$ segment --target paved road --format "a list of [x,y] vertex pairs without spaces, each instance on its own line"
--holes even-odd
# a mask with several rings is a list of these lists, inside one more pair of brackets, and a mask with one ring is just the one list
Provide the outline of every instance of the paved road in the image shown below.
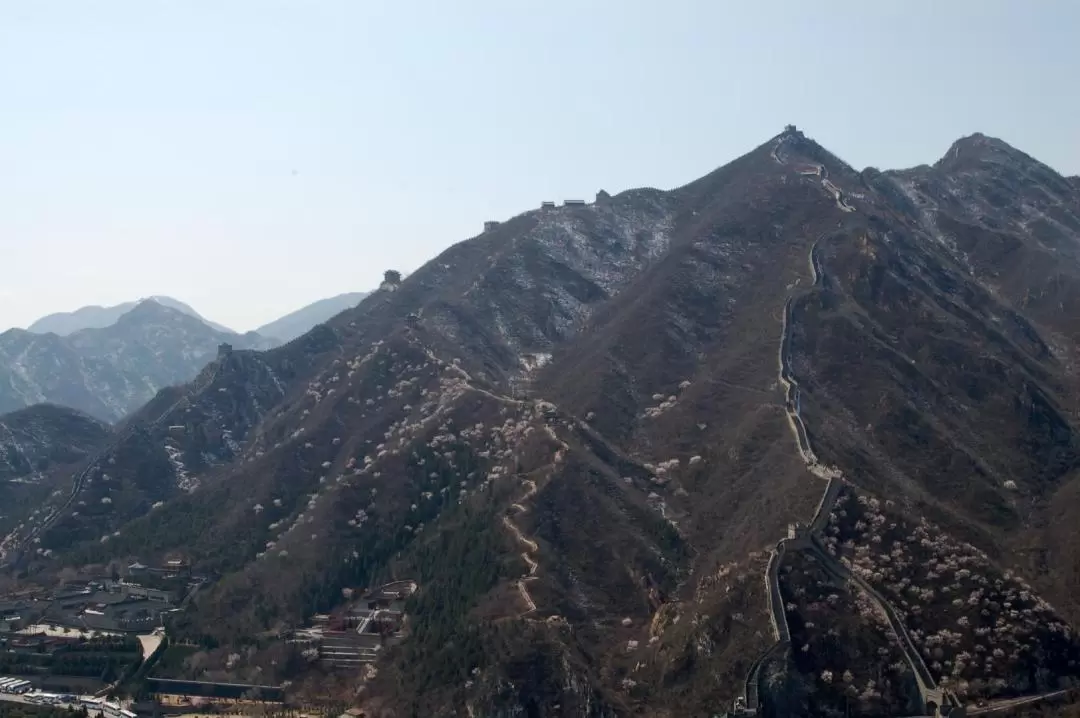
[[26,705],[47,705],[54,708],[79,709],[80,703],[54,703],[50,704],[36,703],[30,700],[33,694],[26,694],[20,695],[0,693],[0,701],[12,703],[18,703]]
[[1069,690],[1060,690],[1052,692],[1038,695],[1015,698],[991,702],[981,706],[971,706],[967,707],[966,712],[968,716],[977,715],[984,715],[1011,709],[1020,706],[1034,703],[1067,695]]

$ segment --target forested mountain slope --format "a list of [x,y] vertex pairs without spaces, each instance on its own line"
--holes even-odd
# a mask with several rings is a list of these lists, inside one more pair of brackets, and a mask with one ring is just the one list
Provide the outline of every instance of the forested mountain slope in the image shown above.
[[[7,535],[20,522],[30,517],[52,491],[68,482],[71,472],[109,441],[112,431],[108,425],[82,413],[64,407],[42,404],[0,416],[0,535]],[[9,547],[9,540],[0,539],[0,555],[5,555]]]
[[222,576],[172,628],[209,648],[202,670],[224,671],[231,645],[255,645],[227,669],[236,680],[296,680],[297,689],[326,690],[320,670],[281,660],[280,635],[342,602],[343,590],[392,579],[416,579],[405,640],[381,653],[376,669],[344,680],[376,715],[711,716],[741,697],[768,715],[911,715],[944,704],[1049,692],[1077,673],[1077,491],[1077,295],[1080,188],[1002,142],[978,136],[960,140],[937,165],[899,172],[853,169],[792,128],[752,152],[682,188],[598,195],[596,203],[527,212],[451,248],[398,284],[392,283],[298,340],[267,352],[225,351],[191,385],[162,393],[126,424],[19,541],[52,552],[47,559],[22,551],[15,563],[27,571],[184,551],[199,569]]

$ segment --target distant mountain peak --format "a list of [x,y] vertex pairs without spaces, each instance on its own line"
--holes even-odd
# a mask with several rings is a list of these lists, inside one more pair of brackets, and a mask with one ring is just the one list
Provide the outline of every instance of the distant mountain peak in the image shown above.
[[212,326],[201,318],[183,311],[173,306],[160,302],[157,298],[152,297],[138,300],[133,307],[118,318],[117,323],[150,318],[183,318],[196,320]]
[[1051,167],[1000,139],[977,132],[955,141],[943,157],[932,166],[935,170],[947,173],[986,172],[1002,175],[1025,176],[1027,181],[1040,184],[1063,202],[1076,190],[1076,183],[1060,175]]
[[937,164],[952,163],[972,160],[982,162],[986,161],[999,162],[1008,160],[1034,162],[1032,158],[999,138],[986,135],[980,132],[976,132],[956,140]]
[[189,305],[177,299],[162,295],[152,295],[140,299],[111,306],[89,305],[70,312],[61,312],[48,315],[32,323],[26,330],[36,334],[54,333],[60,336],[66,336],[83,329],[104,328],[116,323],[120,318],[138,305],[148,301],[183,313],[196,318],[219,332],[236,333],[229,328],[205,318]]
[[63,337],[52,333],[40,335],[20,330],[0,334],[0,411],[13,410],[34,403],[49,402],[72,406],[102,419],[115,420],[144,404],[164,387],[190,381],[213,359],[222,343],[235,344],[238,348],[261,350],[274,346],[277,342],[252,333],[244,335],[220,331],[199,318],[154,298],[131,303],[128,310],[107,326],[82,328]]
[[162,295],[153,295],[137,301],[138,304],[149,302],[155,304],[174,310],[195,318],[199,320],[220,332],[235,334],[236,332],[230,328],[208,319],[202,315],[189,305],[181,301],[174,298]]

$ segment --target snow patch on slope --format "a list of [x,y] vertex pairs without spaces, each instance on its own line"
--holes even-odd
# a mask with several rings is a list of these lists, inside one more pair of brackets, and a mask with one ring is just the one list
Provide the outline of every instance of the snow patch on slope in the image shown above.
[[540,211],[536,227],[515,240],[514,251],[494,260],[486,276],[469,292],[470,299],[491,319],[492,327],[504,344],[518,355],[540,352],[576,333],[590,316],[595,306],[621,292],[641,273],[664,256],[670,247],[673,212],[656,194],[640,192],[630,200],[620,199],[616,203]]
[[200,481],[195,477],[191,476],[188,472],[182,459],[183,453],[171,440],[165,443],[164,449],[174,472],[176,486],[183,491],[191,492],[198,488]]

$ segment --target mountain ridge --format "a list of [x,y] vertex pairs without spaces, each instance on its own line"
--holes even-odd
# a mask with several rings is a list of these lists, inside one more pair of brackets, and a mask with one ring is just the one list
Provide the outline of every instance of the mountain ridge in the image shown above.
[[51,333],[37,335],[26,330],[12,329],[0,334],[0,353],[5,365],[0,370],[0,410],[9,411],[25,406],[47,402],[70,406],[105,420],[116,420],[145,403],[163,386],[190,380],[217,351],[218,345],[225,343],[266,348],[274,342],[252,334],[239,335],[217,331],[196,317],[150,300],[139,303],[108,327],[83,329],[64,337]]
[[318,667],[287,674],[271,640],[227,667],[228,649],[254,634],[287,639],[311,614],[342,610],[344,591],[388,580],[417,580],[406,631],[351,688],[375,715],[694,715],[743,698],[768,715],[830,715],[854,702],[865,715],[923,714],[929,703],[1043,694],[1077,672],[1076,541],[1069,530],[1079,510],[1077,315],[1067,310],[1080,294],[1080,265],[1068,243],[1080,241],[1080,195],[1023,158],[977,142],[957,153],[963,164],[858,172],[791,127],[744,156],[673,191],[633,190],[580,206],[529,211],[449,248],[398,284],[393,282],[288,345],[264,352],[223,350],[194,383],[159,394],[80,475],[76,499],[100,508],[91,516],[65,509],[30,533],[50,559],[23,558],[28,571],[185,551],[198,568],[223,575],[169,630],[198,644],[223,646],[206,663],[237,682],[271,675],[317,695],[332,679]]
[[[33,473],[47,470],[50,464],[73,464],[103,442],[110,431],[108,425],[81,412],[50,404],[40,404],[6,414],[0,415],[0,473],[0,481],[24,477]],[[59,439],[66,440],[63,444],[55,442]]]
[[185,303],[167,296],[155,295],[150,297],[109,306],[91,305],[85,306],[70,312],[58,312],[40,318],[29,325],[25,330],[37,334],[53,333],[59,336],[66,336],[82,329],[95,328],[104,328],[113,324],[122,316],[128,313],[141,303],[151,301],[177,310],[202,321],[217,331],[227,333],[237,333],[230,329],[207,319]]

